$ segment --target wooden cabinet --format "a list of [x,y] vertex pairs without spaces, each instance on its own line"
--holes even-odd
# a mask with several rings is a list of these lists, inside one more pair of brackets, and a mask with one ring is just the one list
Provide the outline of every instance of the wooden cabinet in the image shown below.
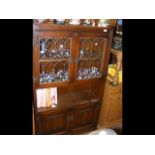
[[69,108],[65,110],[51,111],[38,114],[36,122],[37,126],[37,133],[40,134],[76,134],[80,132],[86,131],[91,129],[95,129],[95,128],[97,124],[97,119],[99,111],[99,104],[97,103],[89,103],[82,106]]
[[[39,24],[34,24],[33,27],[33,82],[34,104],[34,109],[36,129],[36,134],[79,134],[86,131],[95,129],[97,125],[100,107],[102,99],[102,95],[104,88],[105,78],[106,78],[109,59],[109,50],[111,46],[113,30],[110,26],[106,28],[98,27],[77,26],[65,25]],[[43,90],[52,88],[57,87],[57,103],[54,107],[47,104],[49,106],[38,107],[37,90]],[[52,100],[46,96],[46,100]]]
[[107,80],[105,85],[105,89],[103,103],[101,107],[99,123],[100,128],[101,127],[107,127],[105,128],[120,126],[122,125],[122,83],[120,83],[116,86],[114,86]]

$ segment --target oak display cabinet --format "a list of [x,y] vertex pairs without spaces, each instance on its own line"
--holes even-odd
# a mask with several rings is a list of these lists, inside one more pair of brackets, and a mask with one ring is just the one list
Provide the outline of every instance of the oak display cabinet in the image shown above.
[[[34,108],[35,124],[36,134],[80,134],[94,130],[97,128],[99,113],[102,101],[105,81],[107,73],[109,58],[109,53],[111,46],[113,30],[110,26],[105,28],[101,27],[78,26],[64,25],[40,24],[33,24],[33,86]],[[45,103],[44,106],[38,106],[39,100],[38,102],[37,90],[43,91],[46,90],[47,92],[52,88],[57,88],[57,102],[53,107],[53,102],[51,105],[51,97],[44,95],[44,99]]]

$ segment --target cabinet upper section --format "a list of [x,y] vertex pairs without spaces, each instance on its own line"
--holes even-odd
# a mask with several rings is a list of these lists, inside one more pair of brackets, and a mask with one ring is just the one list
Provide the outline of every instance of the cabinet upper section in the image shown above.
[[107,62],[108,57],[109,49],[111,45],[112,37],[112,27],[110,26],[105,28],[103,27],[76,26],[66,25],[37,24],[36,24],[33,24],[33,39],[34,43],[33,50],[33,69],[34,83],[44,86],[48,84],[48,86],[57,86],[58,83],[78,82],[78,81],[94,79],[103,77],[108,61]]
[[38,31],[67,31],[82,32],[96,32],[104,34],[105,32],[105,34],[111,30],[112,28],[112,26],[102,27],[97,27],[83,26],[79,26],[65,25],[45,24],[33,24],[33,30],[37,32]]

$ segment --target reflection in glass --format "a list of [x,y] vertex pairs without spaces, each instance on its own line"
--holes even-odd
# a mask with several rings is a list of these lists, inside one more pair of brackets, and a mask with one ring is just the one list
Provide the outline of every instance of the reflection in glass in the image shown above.
[[40,39],[40,57],[41,59],[56,58],[56,59],[63,58],[69,58],[70,54],[70,39],[66,38],[62,39],[63,38],[50,38],[48,39]]

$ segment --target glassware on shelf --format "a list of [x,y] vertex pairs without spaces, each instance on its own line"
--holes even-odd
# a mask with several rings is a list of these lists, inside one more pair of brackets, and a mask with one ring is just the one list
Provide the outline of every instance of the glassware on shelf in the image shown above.
[[96,26],[96,21],[97,20],[93,19],[91,21],[91,26],[94,27]]
[[65,54],[67,58],[68,57],[70,56],[70,50],[68,48]]
[[40,39],[40,58],[43,59],[53,58],[57,59],[64,58],[69,58],[70,56],[70,51],[69,42],[70,44],[69,40],[60,38],[61,39],[49,38],[48,39],[42,38],[44,39]]
[[44,22],[48,19],[34,19],[33,21],[36,23],[46,23]]
[[83,57],[84,55],[84,50],[82,48],[80,51],[80,57]]
[[85,19],[84,22],[84,26],[91,26],[91,19]]
[[99,56],[97,53],[97,52],[90,50],[86,49],[88,50],[80,49],[80,57],[83,58],[81,57],[90,58],[98,58]]
[[98,68],[96,67],[93,67],[89,68],[80,68],[78,72],[78,79],[87,79],[94,78],[102,76],[101,75]]
[[106,27],[110,25],[110,19],[100,19],[98,23],[98,27]]
[[74,25],[80,25],[80,19],[71,19],[69,22],[69,24]]
[[40,74],[40,83],[42,83],[44,81],[43,76],[44,75]]
[[57,58],[56,54],[56,50],[54,49],[52,49],[50,53],[51,53],[50,57],[55,58]]
[[55,24],[64,24],[65,23],[65,19],[54,19]]
[[46,57],[47,58],[53,58],[57,59],[62,58],[69,58],[70,54],[70,50],[68,48],[67,50],[63,49],[61,51],[55,50],[57,49],[52,49],[50,52],[45,49],[41,51],[40,50],[41,57],[42,59],[44,54]]
[[40,83],[47,83],[59,81],[66,81],[70,78],[69,77],[68,71],[63,70],[59,70],[55,73],[54,71],[48,73],[42,72],[42,74],[40,74]]
[[60,81],[64,81],[68,80],[68,72],[67,71],[59,70],[56,74],[57,80]]
[[46,42],[43,38],[41,41],[40,39],[40,52],[41,58],[45,53],[46,49],[45,46]]

